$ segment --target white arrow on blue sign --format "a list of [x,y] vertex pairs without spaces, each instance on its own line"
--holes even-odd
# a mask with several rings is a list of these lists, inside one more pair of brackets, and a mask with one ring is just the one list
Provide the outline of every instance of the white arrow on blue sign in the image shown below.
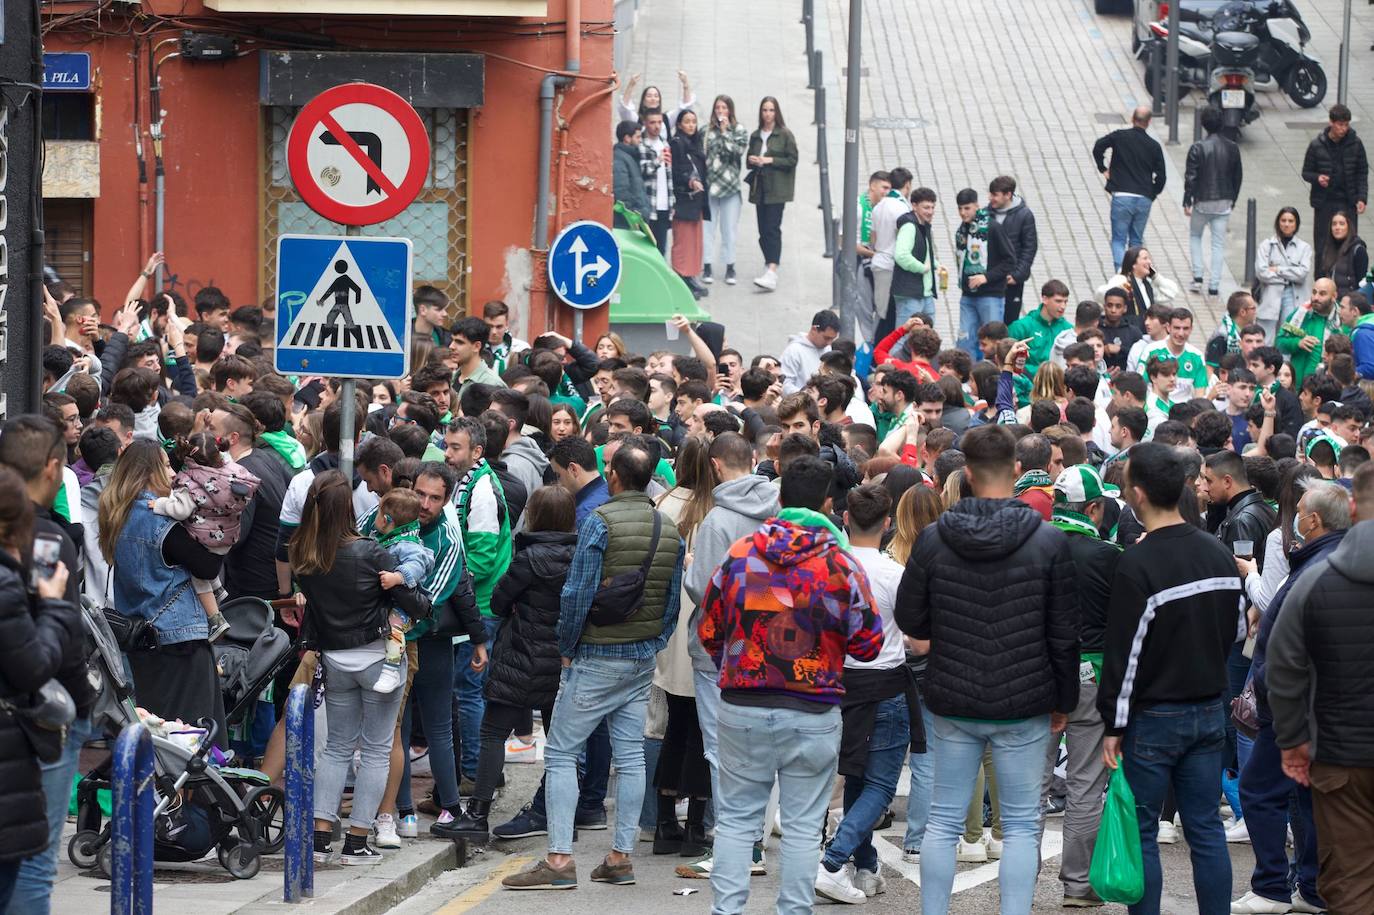
[[620,250],[614,236],[606,226],[592,221],[579,221],[569,225],[560,232],[550,249],[547,261],[550,286],[565,303],[574,308],[592,309],[606,302],[618,287],[622,265]]
[[325,236],[282,235],[278,243],[278,263],[275,364],[282,374],[385,379],[402,378],[408,373],[411,325],[412,247],[410,239]]

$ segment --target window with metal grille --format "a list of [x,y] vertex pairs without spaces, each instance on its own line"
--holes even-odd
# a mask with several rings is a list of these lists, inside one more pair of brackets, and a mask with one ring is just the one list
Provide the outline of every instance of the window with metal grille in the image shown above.
[[[364,236],[408,237],[413,243],[415,285],[432,284],[448,296],[450,316],[466,315],[468,262],[467,126],[468,112],[464,109],[418,109],[427,129],[431,145],[431,163],[424,187],[414,203],[393,219],[361,229]],[[277,238],[284,233],[342,235],[342,227],[313,212],[300,198],[291,183],[286,156],[287,138],[299,108],[274,106],[266,107],[267,128],[260,226],[264,252],[261,280],[264,299],[275,295]]]

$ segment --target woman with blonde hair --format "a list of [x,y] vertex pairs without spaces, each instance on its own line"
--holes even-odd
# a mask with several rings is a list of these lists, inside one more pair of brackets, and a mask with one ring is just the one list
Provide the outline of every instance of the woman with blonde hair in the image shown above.
[[[667,720],[654,785],[657,790],[657,812],[653,848],[655,855],[674,854],[695,859],[705,856],[709,850],[703,819],[707,802],[711,795],[711,779],[696,708],[692,661],[688,653],[689,639],[696,637],[692,626],[678,626],[658,658],[653,681],[655,693],[661,693],[666,700]],[[714,504],[713,492],[716,482],[709,456],[711,441],[705,435],[690,435],[681,443],[675,463],[678,484],[661,497],[657,507],[676,524],[690,555],[696,530]],[[679,824],[675,808],[679,796],[689,798],[685,827]],[[694,606],[683,589],[684,610]]]
[[924,485],[916,485],[906,490],[897,504],[895,523],[896,532],[887,548],[887,552],[896,562],[905,565],[921,531],[936,520],[945,509],[946,505],[937,491]]
[[594,350],[598,361],[616,358],[624,359],[628,350],[621,336],[614,332],[605,332],[597,339]]
[[[1051,401],[1059,406],[1062,420],[1063,409],[1069,400],[1068,390],[1065,381],[1064,369],[1055,363],[1047,361],[1039,366],[1032,381],[1030,398],[1031,404],[1043,400]],[[1027,405],[1017,410],[1017,421],[1023,424],[1029,424],[1031,406]]]
[[192,578],[215,579],[219,574],[223,558],[195,541],[185,526],[171,518],[153,513],[153,499],[170,496],[173,481],[167,454],[156,440],[135,439],[120,455],[98,502],[99,548],[111,571],[115,610],[125,616],[147,620],[150,638],[144,643],[125,650],[139,704],[166,719],[193,722],[210,717],[220,727],[215,743],[226,748],[229,742],[215,659],[208,641],[209,625],[192,586]]

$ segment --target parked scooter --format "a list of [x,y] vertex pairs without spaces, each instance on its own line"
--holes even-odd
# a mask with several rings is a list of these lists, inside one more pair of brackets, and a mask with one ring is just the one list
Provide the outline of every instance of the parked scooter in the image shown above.
[[[1227,134],[1236,138],[1241,126],[1258,118],[1254,95],[1258,89],[1280,88],[1301,108],[1318,106],[1326,94],[1327,80],[1319,59],[1305,50],[1311,35],[1292,0],[1237,0],[1218,9],[1209,20],[1181,23],[1179,38],[1179,85],[1184,92],[1194,88],[1206,91],[1209,103],[1223,112]],[[1142,44],[1140,54],[1146,61],[1145,87],[1153,94],[1154,75],[1151,54],[1166,54],[1168,35],[1167,19],[1151,24],[1152,39]]]

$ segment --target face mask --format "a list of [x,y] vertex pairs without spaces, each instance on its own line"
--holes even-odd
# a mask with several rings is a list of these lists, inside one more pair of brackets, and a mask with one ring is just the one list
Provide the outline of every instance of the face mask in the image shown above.
[[1300,531],[1300,521],[1303,516],[1300,514],[1294,517],[1292,526],[1292,530],[1294,537],[1296,543],[1302,543],[1306,540],[1304,536]]

